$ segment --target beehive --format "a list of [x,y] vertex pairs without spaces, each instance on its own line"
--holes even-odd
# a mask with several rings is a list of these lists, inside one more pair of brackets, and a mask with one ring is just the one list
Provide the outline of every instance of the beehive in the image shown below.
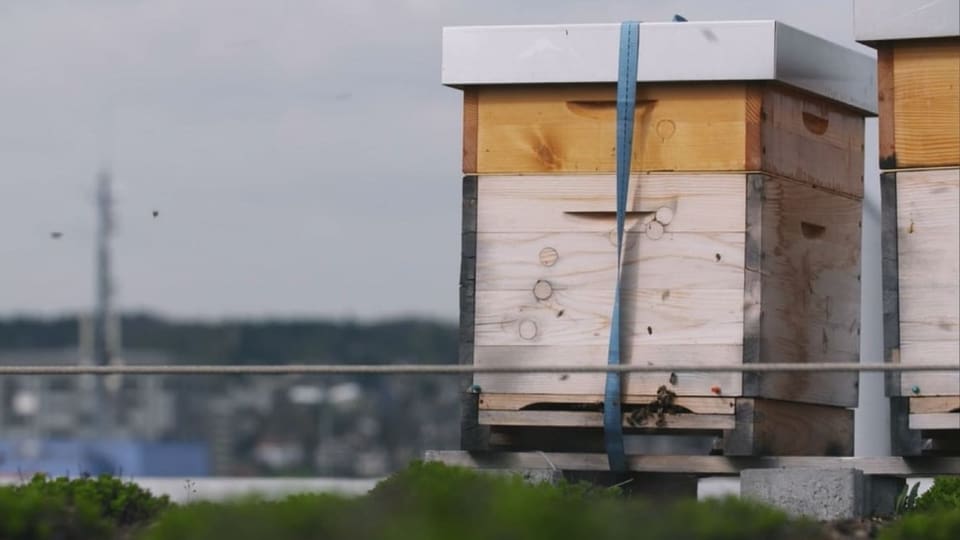
[[960,342],[960,148],[960,4],[955,1],[910,1],[856,0],[856,37],[877,49],[878,63],[879,120],[883,245],[885,361],[906,364],[940,363],[956,369],[952,372],[906,372],[887,376],[887,393],[891,398],[893,451],[909,456],[947,448],[960,434]]
[[[863,188],[863,120],[876,106],[872,59],[775,21],[708,23],[645,23],[640,25],[636,118],[623,273],[624,363],[728,365],[771,362],[855,362],[859,360],[860,223]],[[444,32],[443,82],[464,89],[463,148],[464,198],[461,292],[461,360],[479,366],[605,365],[616,270],[615,201],[615,102],[619,24],[562,26],[446,28]],[[723,431],[726,454],[849,454],[852,450],[852,406],[857,406],[857,374],[703,373],[627,375],[624,383],[625,423],[631,430]],[[582,448],[600,441],[603,374],[477,374],[465,410],[464,434],[485,433],[476,426],[492,427],[491,441],[544,448],[546,444]],[[677,396],[667,416],[642,414],[662,386]],[[554,438],[520,436],[547,427],[564,429]]]

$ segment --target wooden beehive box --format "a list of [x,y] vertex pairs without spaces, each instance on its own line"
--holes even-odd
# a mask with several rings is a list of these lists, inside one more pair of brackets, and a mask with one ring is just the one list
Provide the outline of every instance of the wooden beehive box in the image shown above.
[[[753,22],[641,24],[634,151],[624,256],[624,354],[626,363],[728,365],[771,362],[855,362],[859,360],[860,224],[863,187],[863,120],[875,107],[871,58],[772,21]],[[464,90],[464,198],[461,291],[461,362],[484,366],[605,365],[616,271],[615,224],[615,96],[619,24],[524,27],[445,28],[443,81]],[[856,373],[703,373],[628,374],[624,383],[625,424],[631,429],[723,432],[726,454],[849,454],[852,450],[852,407],[858,404]],[[562,434],[599,428],[604,374],[476,374],[465,410],[465,435],[494,430],[490,440],[512,445],[584,445]],[[645,415],[661,387],[678,396],[668,415]],[[547,427],[567,429],[552,440],[517,435]]]
[[949,1],[916,1],[856,0],[856,38],[877,48],[882,210],[884,299],[884,335],[887,361],[908,364],[939,363],[954,368],[953,372],[906,372],[887,376],[887,393],[891,398],[893,450],[898,454],[911,455],[948,448],[960,435],[960,366],[960,210],[960,3]]

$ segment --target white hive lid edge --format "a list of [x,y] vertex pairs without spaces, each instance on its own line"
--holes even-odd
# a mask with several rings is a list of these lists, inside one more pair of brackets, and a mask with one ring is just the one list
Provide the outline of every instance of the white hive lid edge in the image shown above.
[[[733,80],[776,80],[840,102],[869,114],[876,114],[876,66],[872,57],[775,21],[745,21],[641,23],[639,38],[638,82],[728,81]],[[443,31],[442,83],[451,86],[509,84],[617,82],[620,23],[563,25],[447,27]]]
[[907,39],[954,37],[960,36],[960,1],[956,0],[854,0],[854,31],[857,41],[868,42]]

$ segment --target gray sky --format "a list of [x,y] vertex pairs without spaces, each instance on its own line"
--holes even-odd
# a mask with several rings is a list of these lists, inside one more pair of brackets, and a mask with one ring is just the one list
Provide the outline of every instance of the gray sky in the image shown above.
[[[114,247],[119,306],[187,317],[308,315],[363,318],[416,314],[454,318],[457,308],[460,172],[460,92],[439,85],[442,25],[609,22],[627,19],[666,20],[678,12],[693,20],[774,18],[852,46],[852,1],[552,1],[352,0],[348,1],[132,0],[75,1],[9,0],[0,4],[0,260],[0,315],[85,310],[93,300],[94,177],[100,162],[108,156],[115,172],[119,230]],[[49,238],[52,231],[64,232],[59,241]]]

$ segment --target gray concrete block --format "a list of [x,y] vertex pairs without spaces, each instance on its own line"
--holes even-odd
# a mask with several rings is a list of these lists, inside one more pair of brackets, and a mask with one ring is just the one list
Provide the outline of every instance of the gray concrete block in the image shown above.
[[751,469],[741,472],[741,497],[769,504],[783,510],[792,515],[804,516],[820,520],[828,520],[861,517],[863,513],[864,488],[863,473],[857,469],[822,470],[818,469]]
[[741,497],[754,500],[777,507],[792,515],[804,516],[822,521],[888,515],[893,513],[896,498],[903,485],[903,480],[898,478],[865,476],[860,469],[816,469],[798,468],[794,469],[758,469],[746,470],[741,473]]

